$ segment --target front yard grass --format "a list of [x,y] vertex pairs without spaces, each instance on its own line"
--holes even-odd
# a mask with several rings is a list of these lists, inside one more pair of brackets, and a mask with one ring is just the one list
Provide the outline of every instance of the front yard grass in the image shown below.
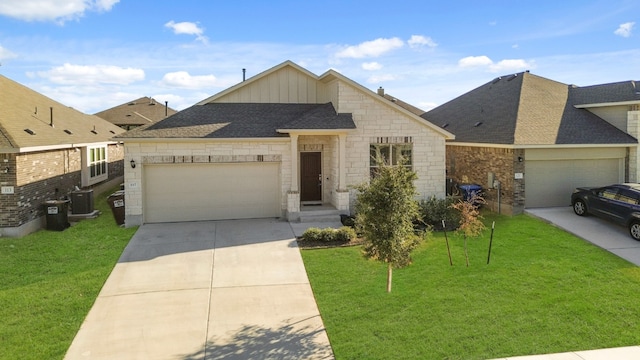
[[[364,259],[360,247],[352,247],[302,251],[306,269],[329,337],[337,359],[483,359],[636,345],[640,344],[640,324],[637,304],[640,292],[640,268],[574,236],[527,215],[511,217],[488,215],[485,221],[489,229],[481,238],[468,240],[470,265],[466,268],[461,237],[448,233],[454,265],[450,266],[443,232],[437,233],[414,252],[412,266],[394,271],[392,293],[385,292],[386,265]],[[486,265],[491,221],[496,222],[490,265]]]
[[62,359],[107,278],[125,247],[137,228],[121,228],[116,224],[106,200],[111,191],[94,199],[96,209],[102,212],[99,218],[83,220],[62,232],[43,230],[18,239],[10,238],[0,238],[0,323],[0,359]]

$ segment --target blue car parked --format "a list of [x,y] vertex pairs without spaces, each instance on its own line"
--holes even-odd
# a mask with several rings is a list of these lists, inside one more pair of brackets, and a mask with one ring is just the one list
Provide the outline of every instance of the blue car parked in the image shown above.
[[582,187],[576,188],[571,196],[571,201],[575,214],[582,216],[590,214],[615,222],[627,227],[632,238],[640,242],[640,184],[628,184],[618,184],[602,187]]

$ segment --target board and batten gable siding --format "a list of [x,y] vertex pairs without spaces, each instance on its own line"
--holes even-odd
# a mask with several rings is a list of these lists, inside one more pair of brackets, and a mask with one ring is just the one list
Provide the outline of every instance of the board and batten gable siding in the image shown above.
[[339,90],[337,109],[343,113],[351,113],[357,128],[347,133],[346,152],[347,185],[351,186],[359,184],[369,179],[370,152],[369,148],[372,138],[381,137],[411,137],[413,145],[413,169],[417,174],[418,178],[415,182],[420,198],[427,198],[431,196],[445,197],[445,137],[424,125],[418,120],[384,103],[386,99],[378,99],[356,88],[344,82],[336,80],[335,87],[328,83],[328,89],[334,88]]
[[323,103],[329,102],[326,93],[325,86],[315,78],[308,75],[292,67],[285,67],[259,78],[252,82],[216,99],[215,102],[230,103]]
[[141,219],[143,212],[144,201],[143,197],[144,191],[143,173],[144,169],[145,157],[154,157],[165,156],[169,158],[174,157],[191,157],[195,159],[199,157],[224,156],[271,155],[281,155],[280,168],[281,190],[281,208],[285,211],[287,204],[286,195],[291,186],[291,166],[290,143],[288,137],[278,141],[266,141],[262,139],[255,141],[225,141],[145,142],[125,142],[125,149],[127,156],[127,162],[133,159],[139,165],[134,168],[127,166],[125,168],[127,184],[127,190],[125,195],[127,219]]
[[587,110],[603,119],[622,131],[628,132],[627,124],[629,107],[628,105],[618,105],[614,106],[596,107],[585,109]]

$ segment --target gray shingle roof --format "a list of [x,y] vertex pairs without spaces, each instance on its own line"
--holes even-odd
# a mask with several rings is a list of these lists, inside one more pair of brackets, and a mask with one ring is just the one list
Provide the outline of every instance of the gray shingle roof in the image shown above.
[[615,102],[636,101],[640,100],[640,85],[635,81],[623,81],[625,82],[620,82],[581,87],[572,87],[571,91],[573,103],[577,105],[592,104]]
[[[459,97],[429,111],[421,116],[425,119],[444,128],[456,135],[456,142],[484,143],[514,145],[598,144],[621,144],[636,143],[637,140],[587,110],[574,108],[576,98],[575,91],[582,88],[577,88],[525,72],[497,78]],[[585,97],[588,91],[578,95]]]
[[287,134],[278,133],[276,129],[298,129],[302,130],[323,129],[354,129],[355,127],[351,114],[338,114],[331,103],[321,104],[236,103],[208,103],[208,104],[192,106],[156,123],[136,128],[118,137],[121,138],[252,138],[287,137]]

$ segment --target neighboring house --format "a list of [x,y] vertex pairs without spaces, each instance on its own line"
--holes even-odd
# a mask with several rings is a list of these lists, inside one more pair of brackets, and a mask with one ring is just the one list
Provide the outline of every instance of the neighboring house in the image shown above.
[[95,114],[95,115],[112,123],[126,130],[129,130],[143,125],[147,125],[156,122],[176,113],[176,110],[170,108],[167,101],[163,106],[154,99],[149,97],[143,97],[136,100],[128,102]]
[[98,117],[85,114],[57,102],[5,77],[0,76],[0,184],[2,188],[0,195],[0,236],[20,237],[43,227],[46,219],[43,207],[45,201],[65,198],[77,187],[86,189],[106,184],[116,185],[123,180],[123,167],[124,147],[109,139],[125,130]]
[[447,176],[458,182],[481,184],[487,191],[486,196],[494,210],[514,214],[520,213],[526,208],[570,205],[570,195],[576,186],[598,186],[621,182],[638,180],[638,146],[640,92],[633,81],[581,87],[561,83],[531,74],[527,71],[497,78],[426,113],[422,117],[455,134],[456,140],[447,143]]
[[270,217],[280,217],[298,221],[306,209],[322,204],[341,213],[350,213],[355,199],[353,185],[368,181],[376,166],[371,160],[371,153],[378,149],[396,162],[400,154],[409,157],[413,170],[417,172],[416,185],[421,197],[445,196],[445,140],[453,138],[451,134],[332,70],[318,76],[291,62],[287,61],[154,124],[134,129],[114,138],[124,142],[126,153],[125,185],[126,227],[144,223]]

